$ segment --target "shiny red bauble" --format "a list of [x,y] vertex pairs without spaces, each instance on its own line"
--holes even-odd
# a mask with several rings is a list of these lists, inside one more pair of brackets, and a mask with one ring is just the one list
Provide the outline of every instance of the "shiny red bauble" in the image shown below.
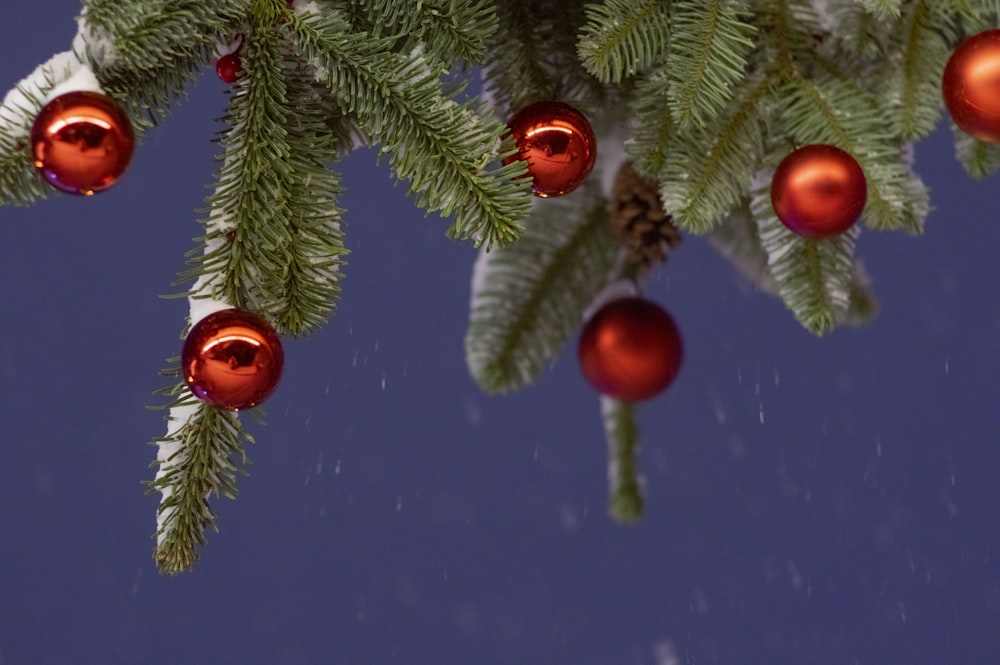
[[230,84],[234,83],[238,78],[242,70],[241,58],[237,52],[233,52],[219,57],[215,62],[215,68],[218,78],[224,82]]
[[578,360],[583,373],[591,385],[602,394],[628,402],[638,402],[655,396],[668,387],[676,377],[682,364],[683,346],[679,331],[672,317],[656,303],[637,297],[627,297],[612,301],[599,309],[585,324],[578,344]]
[[558,101],[542,101],[528,105],[513,115],[508,124],[511,136],[515,139],[520,153],[504,159],[505,165],[519,158],[526,161],[529,175],[533,180],[532,192],[539,197],[553,197],[567,194],[581,185],[593,169],[596,159],[597,140],[590,123],[584,115],[572,106]]
[[30,137],[34,165],[49,184],[64,192],[81,195],[89,195],[106,189],[113,185],[125,171],[131,159],[135,141],[132,125],[124,110],[107,95],[91,91],[72,91],[58,96],[43,106],[33,124]]
[[283,351],[281,341],[274,329],[263,317],[248,311],[236,309],[225,309],[206,316],[193,326],[186,338],[182,349],[181,362],[183,375],[193,394],[208,405],[234,411],[254,406],[264,401],[277,387],[283,367]]
[[833,145],[815,144],[801,147],[784,158],[775,171],[770,190],[772,205],[779,220],[791,231],[807,238],[826,238],[842,233],[851,227],[860,217],[867,201],[867,185],[864,172],[855,159],[847,152]]
[[945,69],[942,82],[943,97],[951,118],[959,128],[976,139],[988,142],[1000,142],[1000,29],[991,29],[973,36],[962,42],[950,57]]

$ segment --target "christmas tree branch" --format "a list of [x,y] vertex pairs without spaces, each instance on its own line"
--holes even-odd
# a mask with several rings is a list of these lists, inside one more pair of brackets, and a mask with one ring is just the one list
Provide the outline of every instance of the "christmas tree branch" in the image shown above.
[[40,176],[34,166],[29,147],[29,137],[34,118],[55,87],[66,81],[84,65],[72,50],[54,56],[44,63],[7,93],[0,105],[0,205],[28,205],[38,198],[46,197],[53,191]]
[[[419,0],[296,0],[164,0],[85,0],[73,48],[40,66],[5,97],[0,108],[0,203],[26,204],[50,191],[35,168],[29,137],[35,117],[53,96],[72,89],[102,90],[124,106],[140,134],[159,119],[208,60],[214,43],[243,41],[221,138],[222,156],[203,232],[187,273],[191,324],[220,307],[257,310],[285,334],[311,333],[333,313],[345,257],[340,176],[327,167],[360,144],[374,145],[389,158],[393,177],[407,182],[418,206],[454,218],[448,234],[485,246],[474,271],[471,323],[466,340],[467,361],[476,381],[491,393],[515,390],[535,380],[580,324],[581,314],[610,279],[624,275],[638,282],[645,268],[614,266],[619,241],[657,257],[678,226],[704,234],[762,290],[777,293],[806,328],[820,335],[840,323],[865,322],[877,306],[866,273],[854,256],[857,228],[821,241],[798,237],[777,220],[764,179],[784,156],[804,144],[830,143],[846,150],[861,164],[867,185],[866,225],[874,229],[920,231],[929,208],[927,189],[913,170],[909,142],[930,132],[939,119],[942,67],[960,37],[998,26],[998,0],[707,0],[550,0]],[[525,161],[502,162],[518,152],[502,118],[539,99],[572,102],[597,126],[604,156],[612,124],[629,128],[624,147],[639,173],[656,182],[663,207],[641,224],[625,213],[622,238],[615,241],[602,198],[593,184],[563,200],[538,203],[520,242],[512,245],[532,207]],[[160,491],[156,559],[164,571],[189,569],[215,520],[210,494],[233,496],[249,439],[235,414],[201,405],[179,381],[167,391],[173,399],[151,489]],[[642,499],[634,461],[638,437],[632,405],[602,399],[602,412],[609,446],[610,512],[623,520],[639,515]],[[956,152],[968,171],[980,177],[1000,169],[1000,148],[956,133]],[[456,71],[482,60],[485,88],[493,103],[460,102]]]
[[949,10],[956,15],[965,35],[972,35],[985,30],[996,28],[1000,25],[1000,4],[995,0],[951,0]]
[[608,397],[603,395],[600,400],[602,417],[608,449],[608,514],[619,523],[634,523],[642,517],[644,500],[639,474],[637,460],[639,445],[639,430],[636,421],[635,408],[633,404]]
[[768,268],[786,305],[805,328],[814,334],[821,335],[830,331],[849,308],[856,238],[859,230],[856,226],[837,236],[820,240],[805,238],[790,232],[778,219],[770,203],[770,177],[759,176],[755,184],[751,201],[751,212],[758,226],[758,235],[762,247],[768,256]]
[[731,98],[733,89],[744,78],[748,56],[753,46],[754,27],[742,20],[748,13],[747,3],[727,0],[688,0],[673,3],[672,31],[674,36],[668,69],[671,81],[668,100],[675,123],[683,129],[692,124],[702,126],[724,108]]
[[951,124],[955,145],[956,156],[968,173],[976,178],[983,179],[1000,170],[1000,143],[989,143],[977,140],[958,129],[955,125]]
[[613,240],[604,200],[591,185],[559,200],[547,200],[537,204],[521,238],[514,246],[491,252],[481,252],[474,269],[469,327],[465,341],[466,357],[471,374],[481,388],[492,393],[503,393],[519,389],[533,382],[546,364],[558,357],[568,337],[579,327],[583,311],[607,282],[617,253]]
[[146,113],[153,114],[153,119],[164,114],[170,102],[182,94],[185,86],[209,59],[204,44],[213,44],[221,39],[229,40],[243,25],[247,4],[245,0],[169,0],[85,0],[81,21],[81,34],[86,45],[86,55],[106,90],[127,109],[140,130]]
[[581,62],[593,76],[605,83],[616,83],[647,69],[665,57],[670,33],[670,5],[659,0],[608,0],[602,3],[590,3],[585,6],[586,22],[580,31],[577,49]]
[[244,444],[253,442],[252,437],[244,431],[235,413],[213,408],[197,401],[182,382],[172,391],[181,395],[171,406],[168,416],[168,431],[164,437],[154,442],[158,447],[157,473],[149,488],[162,494],[157,513],[156,545],[154,558],[161,572],[176,573],[190,569],[198,559],[198,548],[206,542],[205,532],[210,528],[217,530],[216,515],[209,501],[213,493],[231,498],[237,496],[236,476],[248,462]]
[[766,101],[776,80],[775,75],[767,78],[755,74],[742,85],[725,111],[701,128],[691,127],[688,131],[676,133],[669,147],[666,162],[658,178],[665,209],[671,212],[677,225],[696,234],[704,234],[723,221],[734,206],[738,205],[749,189],[750,175],[763,156],[763,126],[770,107]]
[[342,148],[323,121],[323,113],[303,114],[310,110],[318,111],[321,101],[311,83],[311,74],[286,59],[277,28],[264,24],[247,31],[243,54],[247,74],[234,84],[226,119],[228,127],[221,140],[225,153],[214,194],[210,198],[212,214],[206,225],[207,231],[195,269],[183,275],[186,280],[207,273],[218,275],[208,296],[257,312],[272,320],[279,331],[301,335],[323,324],[332,309],[339,289],[341,258],[346,253],[341,230],[341,211],[335,204],[340,191],[339,176],[325,167]]
[[[860,62],[869,63],[880,61],[884,63],[889,57],[892,51],[891,41],[894,37],[894,32],[887,19],[880,19],[857,2],[846,5],[827,6],[827,12],[820,17],[825,29],[838,37],[842,51],[841,55],[848,55]],[[879,76],[879,68],[871,67],[869,71],[879,79],[879,84],[883,85],[884,76]]]
[[242,1],[222,0],[210,3],[188,0],[168,3],[133,0],[125,4],[116,0],[87,0],[84,4],[72,50],[54,56],[8,93],[0,106],[0,203],[25,205],[50,193],[33,167],[27,145],[32,122],[43,104],[56,94],[59,88],[82,70],[93,71],[99,84],[86,83],[83,87],[100,90],[114,97],[128,112],[139,135],[151,120],[146,114],[163,115],[170,99],[179,95],[184,85],[207,58],[202,44],[216,41],[241,15]]
[[781,116],[788,135],[800,144],[817,143],[833,144],[851,153],[864,170],[868,185],[867,203],[862,216],[868,226],[880,230],[905,230],[918,234],[922,229],[924,218],[918,214],[912,198],[912,178],[902,159],[899,139],[878,128],[880,121],[864,98],[857,95],[851,86],[835,78],[822,75],[814,82],[800,77],[789,79],[777,94],[784,102],[785,113]]
[[308,14],[296,17],[291,24],[290,39],[299,53],[315,67],[317,74],[346,111],[355,116],[364,132],[380,145],[381,152],[392,154],[390,162],[397,177],[409,180],[411,193],[421,208],[454,217],[449,236],[473,239],[490,247],[506,244],[518,237],[520,220],[527,215],[530,202],[525,195],[531,182],[514,177],[524,173],[524,164],[518,161],[490,171],[488,165],[500,157],[514,153],[513,141],[500,139],[505,128],[474,103],[459,104],[443,94],[437,72],[432,70],[420,53],[401,55],[385,50],[385,42],[366,34],[350,34],[348,24],[334,12],[323,16]]
[[858,3],[868,12],[883,21],[898,18],[901,12],[902,0],[857,0]]
[[608,91],[582,65],[577,55],[578,32],[584,21],[581,0],[552,0],[545,2],[530,0],[505,0],[495,4],[500,26],[488,49],[482,66],[486,89],[497,112],[507,116],[524,106],[535,101],[554,99],[570,103],[583,109],[595,108],[607,99]]
[[901,137],[887,130],[883,118],[890,113],[889,102],[871,93],[865,93],[855,84],[848,68],[838,67],[815,46],[815,33],[821,29],[814,14],[792,11],[784,2],[778,2],[772,18],[776,29],[764,35],[769,46],[777,55],[775,59],[782,81],[775,91],[775,108],[780,110],[770,131],[776,136],[785,137],[787,148],[814,143],[833,144],[852,154],[864,170],[868,185],[868,196],[863,218],[871,228],[886,230],[902,229],[915,233],[921,232],[923,223],[922,206],[911,198],[917,184],[902,159]]
[[896,121],[894,129],[905,140],[914,140],[931,133],[940,118],[941,79],[944,67],[951,50],[949,44],[954,42],[956,37],[947,16],[938,12],[925,0],[909,3],[900,30],[889,34],[900,34],[900,63],[888,70],[896,75],[891,88],[889,99],[898,100],[899,111],[892,116]]
[[487,40],[497,31],[498,23],[494,7],[484,0],[427,0],[417,3],[401,3],[396,0],[352,0],[356,19],[352,21],[356,30],[369,32],[377,37],[394,37],[397,41],[394,51],[407,54],[418,48],[424,48],[425,55],[439,63],[443,71],[450,69],[456,61],[477,62],[485,55]]
[[[286,58],[283,64],[289,102],[296,113],[287,126],[291,151],[288,157],[290,170],[288,186],[289,236],[287,271],[276,286],[284,296],[279,307],[269,311],[276,328],[294,334],[309,334],[329,319],[340,293],[341,269],[345,263],[343,258],[347,253],[343,230],[343,209],[336,204],[342,190],[339,173],[326,167],[329,161],[352,149],[349,126],[339,134],[330,131],[329,123],[324,123],[324,113],[329,113],[329,101],[313,80],[311,71]],[[342,119],[341,125],[350,125],[349,121]]]
[[630,102],[632,119],[629,125],[629,132],[625,142],[625,150],[637,171],[647,177],[656,178],[665,170],[668,160],[674,159],[671,143],[677,131],[671,113],[664,113],[663,104],[669,93],[669,79],[667,70],[662,68],[651,71],[641,80],[637,82]]
[[[761,292],[772,296],[781,297],[780,289],[771,273],[768,253],[761,243],[756,222],[751,215],[749,209],[741,206],[733,211],[729,218],[707,236],[708,242],[723,256],[748,280]],[[877,313],[878,301],[872,290],[870,279],[859,259],[855,258],[853,271],[849,279],[848,309],[834,313],[836,323],[857,326],[868,324]]]
[[497,110],[502,113],[508,114],[528,103],[538,100],[556,98],[556,75],[544,66],[543,51],[545,36],[538,34],[538,25],[533,19],[533,8],[518,0],[495,3],[499,21],[499,27],[482,67],[487,89]]

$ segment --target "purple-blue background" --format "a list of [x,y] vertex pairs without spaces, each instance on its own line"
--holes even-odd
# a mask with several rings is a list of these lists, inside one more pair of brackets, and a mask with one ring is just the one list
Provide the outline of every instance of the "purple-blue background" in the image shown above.
[[[141,487],[155,452],[146,442],[163,431],[162,414],[147,410],[163,359],[178,352],[186,304],[163,299],[200,228],[195,221],[213,170],[211,137],[224,102],[222,84],[209,72],[164,124],[149,134],[119,187],[88,200],[66,197],[0,213],[0,665],[278,663],[435,664],[980,664],[1000,662],[1000,342],[999,181],[971,182],[952,158],[948,131],[940,131],[917,148],[918,169],[930,184],[936,209],[922,238],[864,233],[859,244],[884,305],[874,326],[813,339],[777,301],[756,293],[700,239],[688,238],[647,291],[671,309],[686,336],[686,363],[678,383],[641,409],[649,514],[638,527],[618,527],[605,516],[605,449],[597,405],[569,352],[535,387],[512,397],[487,398],[467,378],[462,349],[474,249],[445,239],[443,219],[425,219],[366,151],[344,164],[350,257],[339,313],[323,333],[287,343],[286,373],[251,452],[254,463],[237,501],[219,501],[220,524],[194,573],[160,577],[150,557],[156,500]],[[8,3],[0,27],[0,93],[71,41],[76,0]]]

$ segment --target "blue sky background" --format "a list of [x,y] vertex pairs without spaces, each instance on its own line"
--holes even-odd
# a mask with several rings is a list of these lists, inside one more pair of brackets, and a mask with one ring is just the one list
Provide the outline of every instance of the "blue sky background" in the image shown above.
[[[648,517],[627,529],[606,518],[605,450],[597,403],[568,352],[534,388],[503,399],[481,395],[467,375],[462,349],[474,249],[445,239],[446,221],[423,217],[367,151],[344,163],[350,256],[338,316],[314,337],[286,342],[286,373],[250,452],[254,462],[237,501],[217,502],[221,523],[193,574],[160,577],[150,556],[157,498],[143,493],[155,450],[145,443],[164,431],[160,413],[147,410],[164,358],[178,353],[186,303],[163,299],[200,228],[195,221],[213,171],[211,139],[224,104],[223,85],[209,72],[161,127],[149,133],[120,186],[90,199],[64,197],[0,213],[0,665],[286,663],[457,664],[980,664],[1000,661],[1000,440],[999,190],[997,178],[975,183],[956,165],[946,129],[918,146],[917,163],[937,206],[922,237],[863,232],[859,245],[884,306],[873,326],[813,339],[777,301],[757,293],[702,241],[689,237],[647,289],[674,314],[686,341],[685,368],[674,387],[641,408]],[[75,31],[75,0],[6,6],[0,28],[0,89],[5,91],[53,53],[67,48]]]

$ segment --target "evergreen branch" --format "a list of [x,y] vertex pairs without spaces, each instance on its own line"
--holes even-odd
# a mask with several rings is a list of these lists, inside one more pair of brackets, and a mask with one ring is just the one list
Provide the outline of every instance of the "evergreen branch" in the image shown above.
[[793,0],[756,0],[754,8],[756,17],[755,22],[761,29],[758,33],[763,51],[768,57],[761,64],[775,67],[785,75],[790,75],[795,69],[796,57],[807,56],[815,51],[819,39],[829,31],[818,11],[820,7],[826,9],[830,3]]
[[835,145],[852,154],[864,170],[868,186],[868,197],[863,216],[868,226],[880,230],[906,230],[916,234],[921,231],[925,215],[921,213],[923,206],[912,198],[915,192],[913,178],[904,164],[898,138],[886,130],[873,101],[859,94],[856,86],[826,72],[820,72],[814,80],[796,76],[787,79],[774,98],[781,101],[783,112],[779,118],[783,126],[778,131],[778,136],[787,136],[798,145],[823,143]]
[[344,137],[338,141],[324,121],[324,113],[329,113],[326,102],[312,82],[312,75],[308,68],[298,67],[292,59],[283,63],[289,105],[295,110],[286,126],[290,150],[288,161],[290,168],[287,186],[287,199],[289,236],[286,269],[278,278],[275,290],[282,294],[281,305],[273,316],[277,328],[296,335],[311,332],[326,321],[340,292],[341,269],[347,250],[344,244],[342,209],[335,204],[342,191],[339,174],[326,168],[326,163],[340,154],[350,144]]
[[750,185],[750,175],[764,153],[762,132],[767,98],[774,79],[756,77],[739,90],[726,111],[703,128],[695,128],[675,136],[665,166],[659,175],[664,208],[672,214],[675,224],[696,234],[706,233],[720,223],[745,194]]
[[631,102],[631,118],[629,135],[625,143],[625,150],[637,171],[647,177],[657,179],[671,156],[671,144],[676,130],[672,115],[663,111],[663,107],[668,95],[669,79],[665,67],[654,70],[637,82]]
[[585,8],[586,21],[579,34],[577,45],[577,53],[584,67],[602,83],[617,83],[651,67],[654,62],[663,60],[667,52],[670,29],[669,3],[659,0],[606,0],[602,3],[588,3]]
[[482,70],[486,88],[492,98],[494,106],[499,113],[508,116],[528,103],[539,100],[556,98],[556,77],[544,65],[544,35],[538,35],[539,28],[531,19],[532,8],[519,1],[512,0],[494,3],[499,19],[499,27],[489,48]]
[[902,229],[914,233],[921,232],[926,210],[926,190],[904,163],[900,137],[887,128],[883,118],[889,113],[885,102],[858,86],[851,71],[817,54],[808,31],[816,19],[808,10],[780,1],[775,3],[771,19],[775,28],[767,33],[768,47],[776,51],[775,71],[782,76],[782,85],[776,87],[772,102],[781,112],[771,127],[771,136],[784,138],[788,150],[803,144],[824,143],[833,144],[852,154],[864,170],[868,185],[868,200],[862,217],[871,228],[882,230]]
[[495,110],[506,117],[531,102],[555,99],[571,103],[585,111],[603,104],[607,91],[583,66],[577,54],[577,35],[585,19],[581,0],[548,0],[544,3],[533,0],[503,0],[494,3],[499,21],[499,28],[488,48],[483,70],[485,87]]
[[343,153],[350,139],[347,131],[331,131],[332,115],[324,90],[314,85],[310,71],[297,65],[284,54],[277,34],[268,29],[250,32],[245,43],[244,76],[234,84],[223,143],[225,152],[216,190],[208,200],[212,207],[199,248],[193,254],[194,268],[181,275],[182,281],[205,277],[206,292],[197,294],[256,311],[271,320],[280,332],[297,335],[310,332],[327,320],[340,289],[342,257],[347,253],[341,228],[343,211],[335,203],[341,192],[338,174],[327,170],[325,164]]
[[125,0],[85,0],[81,28],[86,46],[87,56],[106,91],[122,102],[141,130],[143,113],[152,113],[154,118],[163,114],[170,101],[179,95],[196,72],[208,59],[203,45],[216,43],[220,38],[230,39],[240,28],[246,9],[247,0]]
[[237,495],[236,478],[248,462],[244,445],[253,442],[252,437],[244,431],[235,413],[212,408],[196,400],[181,383],[172,392],[184,393],[171,407],[168,417],[168,433],[153,443],[159,447],[155,465],[159,466],[155,479],[147,484],[150,491],[159,491],[162,495],[157,514],[156,546],[153,557],[162,573],[178,573],[192,568],[199,556],[198,548],[206,542],[205,532],[210,528],[218,531],[215,512],[209,501],[212,494],[233,498]]
[[52,90],[72,76],[82,65],[72,52],[64,52],[54,56],[38,67],[6,94],[0,106],[0,205],[29,205],[39,198],[44,198],[54,191],[47,185],[34,167],[30,146],[30,133],[35,118]]
[[503,393],[519,389],[535,381],[546,363],[558,357],[567,338],[579,328],[583,312],[607,281],[616,253],[603,198],[595,192],[596,186],[586,185],[580,190],[560,199],[539,201],[520,241],[510,247],[491,252],[481,252],[474,269],[469,328],[465,339],[466,359],[472,377],[483,390],[492,393]]
[[668,97],[671,113],[678,126],[685,128],[692,123],[701,126],[724,108],[732,96],[733,89],[744,78],[748,55],[754,44],[751,38],[756,29],[740,18],[749,11],[745,2],[729,0],[689,0],[673,3],[673,39],[669,68],[671,84]]
[[985,30],[996,28],[1000,23],[1000,0],[950,0],[950,9],[956,14],[960,24],[962,33],[967,36],[973,35]]
[[866,11],[882,21],[886,21],[899,18],[901,13],[902,0],[856,0]]
[[[733,211],[729,218],[708,236],[709,243],[762,293],[780,297],[779,288],[770,270],[768,253],[761,244],[756,223],[745,205]],[[872,290],[870,279],[860,259],[856,259],[849,280],[849,307],[836,315],[837,323],[855,326],[865,325],[873,319],[878,309],[878,301]]]
[[530,179],[513,177],[524,174],[526,168],[521,159],[491,171],[486,167],[497,158],[517,152],[512,139],[500,140],[506,128],[473,103],[459,105],[442,93],[439,79],[418,53],[407,57],[382,50],[385,44],[365,34],[349,34],[347,24],[334,11],[323,17],[315,14],[296,15],[291,23],[291,40],[298,52],[316,68],[317,74],[345,111],[354,115],[363,131],[380,144],[380,152],[392,154],[390,162],[397,178],[410,180],[410,191],[421,208],[454,217],[448,233],[452,237],[473,238],[491,248],[514,241],[520,231],[519,222],[528,213]]
[[[29,152],[22,146],[17,145],[9,146],[0,144],[0,206],[9,205],[30,205],[38,198],[44,198],[53,192],[38,176]],[[1,144],[4,138],[0,138]]]
[[27,151],[27,134],[49,91],[57,84],[63,82],[85,62],[92,68],[104,91],[120,102],[130,116],[138,134],[149,124],[145,114],[162,115],[170,99],[181,93],[185,84],[205,61],[204,43],[216,41],[219,34],[239,20],[243,7],[241,0],[219,0],[207,4],[196,0],[154,1],[85,0],[80,21],[80,28],[71,51],[52,58],[6,96],[0,110],[0,187],[0,203],[26,204],[49,193],[43,182],[33,171]]
[[498,29],[497,16],[491,4],[485,0],[423,0],[418,3],[407,3],[396,0],[350,0],[354,28],[367,31],[376,36],[392,38],[399,41],[394,50],[406,54],[421,46],[426,57],[440,64],[440,69],[447,70],[459,59],[475,63],[485,56],[487,41]]
[[954,141],[956,157],[966,171],[974,178],[983,179],[997,172],[1000,168],[1000,144],[980,141],[967,134],[951,122]]
[[636,421],[634,404],[601,395],[601,411],[608,451],[608,478],[609,488],[608,513],[618,523],[635,523],[642,517],[644,500],[643,493],[636,460],[639,447],[639,431]]
[[889,99],[898,100],[898,112],[892,115],[896,130],[905,140],[914,140],[931,132],[939,121],[941,105],[941,80],[945,65],[951,52],[948,23],[942,15],[933,11],[926,0],[918,0],[909,4],[901,26],[901,39],[890,69],[896,76]]
[[[212,213],[204,223],[207,229],[200,258],[196,260],[196,275],[218,274],[208,295],[237,307],[253,310],[274,321],[284,304],[285,286],[282,282],[289,274],[293,261],[290,189],[301,192],[304,183],[292,173],[293,157],[288,128],[290,123],[288,97],[278,36],[273,27],[263,24],[247,32],[243,54],[244,75],[231,87],[230,104],[226,119],[227,128],[220,141],[225,153],[215,192],[209,198]],[[321,201],[334,193],[321,191],[318,196]],[[309,151],[309,146],[299,144],[299,148]]]
[[777,285],[780,296],[802,325],[815,335],[821,335],[833,329],[836,323],[849,308],[854,259],[855,242],[858,234],[857,225],[835,237],[819,240],[803,238],[786,229],[774,213],[770,200],[770,176],[756,183],[752,191],[751,212],[757,224],[761,245],[768,255],[768,268]]
[[883,69],[891,50],[889,41],[894,37],[893,30],[888,30],[885,22],[876,18],[876,15],[857,4],[853,3],[845,5],[839,5],[833,10],[834,16],[833,29],[840,42],[851,55],[862,58],[865,63],[879,63]]

